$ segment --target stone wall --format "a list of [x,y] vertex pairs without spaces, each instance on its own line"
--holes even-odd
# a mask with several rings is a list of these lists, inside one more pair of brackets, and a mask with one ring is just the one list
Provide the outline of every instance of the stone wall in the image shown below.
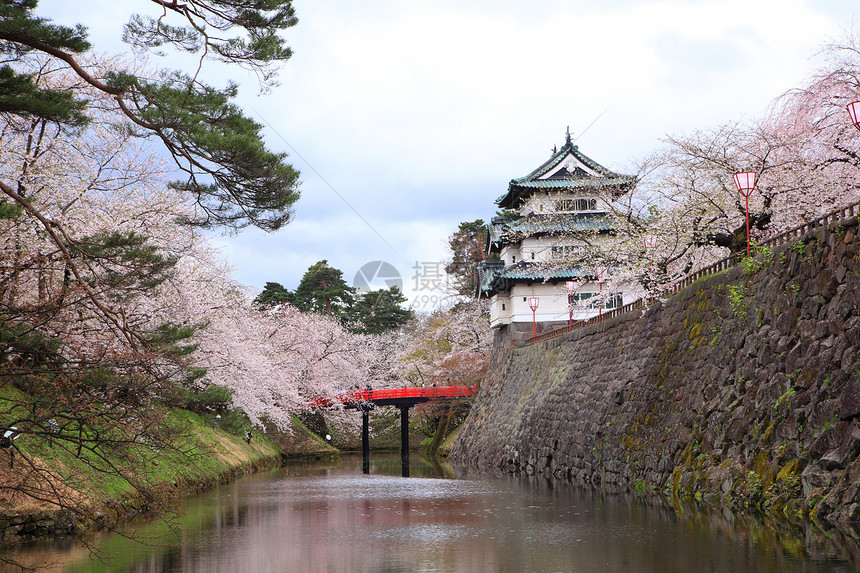
[[531,323],[512,323],[504,327],[503,331],[505,334],[506,340],[511,346],[519,348],[527,345],[531,343],[535,335],[539,336],[544,333],[549,332],[564,327],[568,327],[568,323],[566,322],[546,322],[533,324]]
[[53,510],[39,511],[23,514],[2,509],[0,513],[0,543],[11,543],[23,538],[29,539],[72,534],[76,533],[78,529],[78,524],[73,512],[65,510]]
[[641,491],[654,490],[687,495],[715,503],[829,517],[836,520],[860,520],[860,262],[857,216],[831,228],[811,231],[795,242],[762,252],[752,261],[698,281],[667,300],[593,326],[523,348],[513,348],[511,336],[503,327],[497,332],[491,364],[479,396],[450,455],[456,463],[544,474],[598,486]]

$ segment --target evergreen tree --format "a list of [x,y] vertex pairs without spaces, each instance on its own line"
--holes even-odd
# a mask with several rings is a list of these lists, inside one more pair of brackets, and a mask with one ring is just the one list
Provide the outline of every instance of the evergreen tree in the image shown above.
[[[198,207],[198,215],[184,222],[203,227],[225,226],[236,229],[252,224],[268,231],[278,229],[289,220],[293,203],[298,199],[298,172],[285,162],[285,154],[270,152],[263,144],[260,125],[244,115],[232,102],[238,87],[232,83],[220,90],[202,83],[197,76],[164,69],[156,79],[139,77],[125,69],[107,70],[97,74],[80,64],[79,57],[90,48],[84,26],[59,26],[34,14],[38,0],[0,0],[0,51],[6,62],[0,69],[0,114],[45,119],[76,127],[85,126],[88,101],[66,92],[40,86],[18,68],[46,56],[62,62],[95,89],[112,97],[117,108],[130,122],[130,128],[142,137],[154,137],[161,141],[186,179],[173,182],[172,188],[191,194]],[[160,17],[156,18],[134,14],[125,28],[123,39],[136,50],[162,49],[168,46],[209,59],[235,64],[256,72],[266,86],[272,84],[274,65],[289,58],[292,53],[277,33],[297,23],[290,0],[187,0],[181,3],[150,0],[159,7]],[[27,192],[0,180],[0,190],[25,208]]]
[[267,282],[262,292],[253,301],[261,307],[271,307],[281,303],[289,303],[301,312],[322,314],[336,317],[346,324],[353,333],[366,334],[378,334],[395,329],[411,320],[415,316],[412,311],[401,306],[407,299],[395,285],[389,289],[382,289],[357,295],[354,288],[347,285],[341,271],[328,265],[328,261],[324,260],[309,267],[295,291],[290,291],[277,282]]
[[474,296],[477,288],[477,265],[484,260],[487,234],[486,226],[483,220],[479,219],[474,221],[460,223],[458,231],[449,237],[449,246],[453,255],[451,261],[446,265],[445,270],[452,278],[457,294],[464,296]]
[[293,293],[277,282],[266,282],[263,291],[254,299],[254,303],[262,307],[270,307],[282,303],[293,303],[294,298]]
[[353,332],[368,334],[378,334],[395,329],[405,324],[415,316],[411,309],[405,309],[400,305],[408,300],[401,292],[397,286],[393,286],[389,289],[382,289],[361,294],[357,298],[352,310]]
[[355,289],[345,282],[341,271],[329,266],[327,260],[322,260],[310,267],[303,276],[293,296],[293,304],[300,310],[304,312],[314,312],[327,315],[332,315],[342,318],[347,318],[354,303]]

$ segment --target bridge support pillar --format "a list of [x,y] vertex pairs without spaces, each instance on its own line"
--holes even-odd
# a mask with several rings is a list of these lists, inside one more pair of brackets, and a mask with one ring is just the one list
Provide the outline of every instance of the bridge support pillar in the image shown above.
[[408,419],[408,413],[409,405],[399,405],[401,426],[401,453],[402,475],[404,477],[409,477],[409,442]]
[[370,465],[369,432],[369,408],[362,408],[362,441],[363,471],[364,474],[369,474],[370,470]]

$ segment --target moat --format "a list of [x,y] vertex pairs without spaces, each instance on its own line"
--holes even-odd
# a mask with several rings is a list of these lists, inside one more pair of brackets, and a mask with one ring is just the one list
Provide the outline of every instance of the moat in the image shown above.
[[54,571],[191,572],[317,572],[537,572],[562,571],[593,572],[752,571],[763,572],[856,571],[858,564],[851,559],[857,541],[845,541],[844,531],[781,525],[700,508],[673,506],[658,496],[609,494],[534,477],[463,475],[444,463],[432,463],[414,454],[409,478],[400,477],[400,454],[373,454],[370,475],[362,474],[361,456],[346,455],[337,463],[293,464],[274,471],[248,477],[185,501],[181,517],[171,523],[157,520],[135,525],[133,540],[116,534],[98,536],[92,544],[102,557],[95,560],[81,543],[72,539],[49,540],[20,548],[17,556],[25,562]]

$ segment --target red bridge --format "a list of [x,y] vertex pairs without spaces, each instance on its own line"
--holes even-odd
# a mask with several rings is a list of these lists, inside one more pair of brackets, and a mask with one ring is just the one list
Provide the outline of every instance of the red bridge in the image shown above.
[[[408,409],[416,404],[432,401],[442,401],[477,396],[477,388],[472,386],[432,386],[377,390],[367,389],[339,394],[333,399],[339,401],[348,409],[361,409],[363,414],[362,434],[363,472],[369,474],[369,411],[375,407],[393,405],[399,407],[401,414],[401,448],[402,476],[409,477],[408,427]],[[310,402],[310,407],[324,407],[332,405],[332,399],[318,398]]]
[[[399,406],[411,406],[430,401],[452,400],[459,398],[471,397],[477,395],[477,388],[470,386],[433,386],[431,387],[417,387],[373,390],[367,389],[344,393],[338,395],[334,398],[342,403],[346,408],[357,409],[363,409],[369,405],[384,406],[390,405]],[[322,398],[317,398],[310,403],[311,407],[331,406],[332,401]]]

